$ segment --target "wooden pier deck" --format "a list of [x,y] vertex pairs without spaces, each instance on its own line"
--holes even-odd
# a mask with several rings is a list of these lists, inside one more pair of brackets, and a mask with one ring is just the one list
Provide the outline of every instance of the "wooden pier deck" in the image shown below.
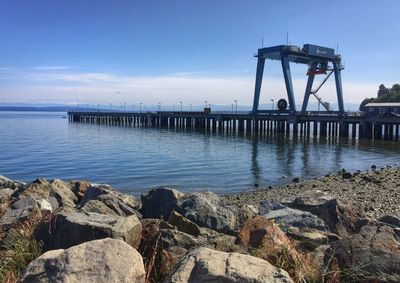
[[321,112],[308,112],[307,115],[287,113],[278,111],[269,111],[265,113],[252,114],[251,112],[240,112],[236,113],[220,112],[209,113],[199,112],[189,112],[185,111],[179,112],[162,111],[152,112],[122,112],[70,111],[68,117],[70,122],[93,123],[130,126],[133,127],[153,127],[187,129],[203,129],[214,132],[249,133],[263,135],[277,133],[298,136],[330,137],[331,138],[340,137],[352,139],[357,139],[361,138],[379,140],[381,139],[398,141],[400,134],[400,117],[364,117],[352,115],[340,115]]

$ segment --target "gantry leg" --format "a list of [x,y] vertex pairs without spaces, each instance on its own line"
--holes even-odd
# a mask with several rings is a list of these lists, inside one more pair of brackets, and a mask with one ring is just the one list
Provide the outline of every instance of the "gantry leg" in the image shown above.
[[345,110],[344,109],[343,94],[341,78],[341,68],[339,63],[335,62],[333,63],[334,67],[335,80],[338,103],[339,111],[342,114],[344,114]]
[[296,112],[296,108],[295,104],[293,87],[292,82],[290,68],[288,55],[282,54],[281,59],[282,68],[284,76],[287,93],[289,101],[290,108],[291,112]]
[[302,113],[305,114],[307,107],[310,95],[311,95],[312,88],[315,76],[316,75],[312,72],[314,71],[315,71],[318,64],[319,63],[313,63],[309,69],[311,72],[309,72],[307,84],[303,101],[302,108]]
[[256,113],[258,110],[260,95],[261,88],[263,76],[265,62],[265,58],[262,58],[261,55],[259,55],[257,65],[257,71],[256,78],[254,95],[253,106],[253,113]]

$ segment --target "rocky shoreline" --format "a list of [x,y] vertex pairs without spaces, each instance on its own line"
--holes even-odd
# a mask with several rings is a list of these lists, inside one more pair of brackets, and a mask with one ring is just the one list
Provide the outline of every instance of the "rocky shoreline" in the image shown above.
[[369,171],[363,172],[359,171],[351,172],[344,170],[318,178],[301,182],[296,178],[294,183],[283,187],[270,188],[263,190],[236,194],[232,194],[224,196],[227,203],[233,205],[240,205],[258,202],[261,198],[281,202],[286,202],[291,200],[301,193],[306,191],[318,189],[331,195],[339,199],[345,199],[362,206],[366,216],[373,218],[378,218],[387,214],[391,214],[400,217],[400,167],[395,167],[377,168],[373,165]]
[[143,194],[140,199],[122,193],[105,184],[95,184],[79,180],[70,181],[37,179],[31,183],[26,184],[0,176],[0,282],[260,282],[400,282],[400,168],[394,167],[352,173],[343,171],[314,180],[294,183],[284,188],[275,188],[240,194],[220,196],[210,192],[184,193],[171,188],[160,187]]

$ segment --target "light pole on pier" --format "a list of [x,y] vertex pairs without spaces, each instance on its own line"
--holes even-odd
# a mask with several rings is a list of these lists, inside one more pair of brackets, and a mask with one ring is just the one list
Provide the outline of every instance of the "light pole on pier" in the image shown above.
[[207,108],[208,104],[208,102],[207,101],[203,101],[205,102],[205,108]]
[[274,99],[269,100],[272,102],[272,110],[274,110]]
[[141,101],[140,106],[140,113],[142,113],[142,105],[143,103]]
[[158,102],[158,110],[160,113],[161,109],[161,102]]
[[182,114],[182,101],[178,102],[180,103],[180,111]]
[[112,103],[110,103],[110,113],[112,110]]
[[127,103],[124,103],[123,106],[123,112],[125,112],[125,108]]
[[234,100],[235,104],[235,111],[237,115],[237,100]]
[[99,110],[100,104],[98,104],[98,112],[101,112]]

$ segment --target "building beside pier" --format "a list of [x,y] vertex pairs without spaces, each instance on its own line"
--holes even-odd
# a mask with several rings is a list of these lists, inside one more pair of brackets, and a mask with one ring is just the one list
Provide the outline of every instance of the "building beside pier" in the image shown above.
[[366,117],[367,116],[374,116],[389,117],[391,116],[396,117],[400,117],[400,102],[384,102],[382,103],[369,103],[365,105],[366,112],[365,110]]

